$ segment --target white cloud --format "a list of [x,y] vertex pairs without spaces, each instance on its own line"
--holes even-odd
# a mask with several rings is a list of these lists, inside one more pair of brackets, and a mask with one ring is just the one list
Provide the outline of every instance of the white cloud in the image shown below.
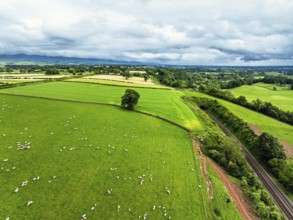
[[13,54],[19,53],[87,57],[92,57],[104,59],[113,59],[176,64],[212,64],[235,65],[260,65],[293,64],[293,0],[251,0],[243,1],[221,0],[207,0],[203,1],[185,0],[180,1],[170,0],[126,0],[122,1],[106,0],[66,0],[62,1],[54,0],[12,0],[8,1],[0,1],[0,53]]

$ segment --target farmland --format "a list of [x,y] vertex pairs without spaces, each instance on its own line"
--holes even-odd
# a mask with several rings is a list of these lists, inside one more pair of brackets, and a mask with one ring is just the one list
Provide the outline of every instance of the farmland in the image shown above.
[[147,84],[139,83],[135,81],[128,81],[128,82],[116,80],[93,78],[71,78],[73,79],[68,79],[65,81],[75,82],[94,83],[98,84],[111,85],[121,86],[132,87],[141,87],[146,88],[144,87],[151,88],[163,88],[167,89],[169,87],[165,87],[158,84],[151,83]]
[[230,102],[215,98],[202,93],[196,93],[192,92],[187,94],[194,95],[200,97],[208,98],[218,100],[219,102],[220,103],[226,107],[233,113],[237,116],[242,119],[246,122],[251,125],[255,125],[260,131],[265,132],[272,134],[281,141],[283,141],[290,145],[289,147],[288,145],[288,151],[292,152],[293,144],[293,135],[292,137],[293,130],[293,126],[286,124],[274,119],[264,115],[232,103]]
[[0,84],[3,83],[14,84],[28,82],[42,81],[42,79],[0,79]]
[[[259,84],[250,85],[246,85],[232,89],[228,90],[236,97],[239,97],[240,95],[245,96],[248,101],[250,102],[253,100],[257,99],[257,98],[262,100],[263,101],[271,102],[274,105],[285,111],[293,111],[293,91],[288,89],[286,90],[285,91],[283,87],[278,87],[271,84],[257,83]],[[275,91],[271,88],[276,87],[277,90]]]
[[[5,89],[0,91],[2,93],[17,94],[62,99],[106,103],[120,105],[121,99],[120,97],[123,95],[126,88],[117,86],[107,86],[103,85],[71,82],[55,82],[49,83],[39,84],[16,88]],[[198,130],[203,130],[201,123],[193,113],[190,108],[181,101],[181,96],[185,94],[182,91],[172,90],[150,89],[142,88],[135,88],[141,94],[140,103],[137,109],[142,111],[151,113],[165,118],[191,129]]]
[[208,198],[203,178],[200,172],[199,164],[187,132],[161,120],[135,112],[130,112],[114,106],[57,101],[34,98],[0,95],[1,110],[0,145],[1,164],[0,177],[0,218],[22,219],[24,215],[28,219],[78,219],[85,214],[90,219],[136,219],[146,216],[151,219],[161,219],[165,218],[180,219],[212,219],[216,218],[214,211],[219,209],[223,219],[241,219],[233,204],[224,201],[228,195],[221,182],[211,172],[211,178],[215,188],[214,200],[211,202]]

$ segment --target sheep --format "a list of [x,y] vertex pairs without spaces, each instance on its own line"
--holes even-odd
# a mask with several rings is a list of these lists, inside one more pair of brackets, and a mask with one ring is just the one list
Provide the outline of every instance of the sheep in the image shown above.
[[27,185],[28,183],[28,181],[25,181],[22,183],[22,187]]
[[17,188],[13,191],[16,193],[19,191],[19,188]]
[[27,206],[31,206],[29,205],[33,204],[33,201],[28,201]]

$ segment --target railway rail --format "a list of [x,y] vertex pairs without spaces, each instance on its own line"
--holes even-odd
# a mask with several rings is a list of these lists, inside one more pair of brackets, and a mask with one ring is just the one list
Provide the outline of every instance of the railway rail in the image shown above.
[[233,138],[237,142],[241,145],[243,153],[244,153],[247,161],[253,170],[259,178],[271,195],[275,202],[288,220],[293,220],[293,204],[289,198],[286,195],[270,177],[267,173],[255,159],[250,153],[235,136],[216,118],[213,115],[209,114],[210,117],[216,122],[226,135],[227,135]]

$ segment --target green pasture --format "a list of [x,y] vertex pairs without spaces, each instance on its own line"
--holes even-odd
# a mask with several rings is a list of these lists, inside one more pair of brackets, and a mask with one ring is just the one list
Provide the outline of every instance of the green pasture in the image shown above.
[[277,138],[282,141],[284,141],[291,145],[292,148],[293,146],[293,126],[281,122],[272,118],[243,107],[227,101],[209,96],[205,94],[196,92],[187,92],[188,95],[193,95],[199,97],[208,98],[217,100],[234,114],[249,124],[254,125],[255,125],[263,132],[267,132],[273,135]]
[[[118,107],[101,105],[47,100],[32,98],[0,95],[0,209],[0,219],[80,219],[85,214],[88,219],[143,219],[145,215],[149,219],[241,219],[233,203],[227,203],[223,200],[228,196],[227,191],[213,172],[209,174],[215,188],[214,200],[210,201],[207,196],[206,186],[200,171],[198,159],[193,150],[188,132],[162,120]],[[70,89],[64,90],[63,96],[76,98],[77,91],[71,87],[72,91],[70,96]],[[221,213],[221,217],[217,217],[214,212],[217,208]],[[62,83],[63,87],[79,84]],[[45,83],[52,86],[60,84]],[[38,86],[33,94],[37,95]],[[27,186],[20,186],[27,181]],[[21,149],[28,145],[29,149]],[[28,206],[29,201],[34,202]]]
[[288,87],[286,86],[282,86],[274,84],[264,83],[260,82],[258,83],[253,84],[251,85],[265,88],[272,90],[274,90],[275,87],[277,91],[280,90],[288,90]]
[[[53,82],[49,83],[37,84],[16,88],[12,88],[0,90],[0,93],[19,94],[60,99],[85,101],[107,103],[120,105],[121,101],[121,97],[127,88],[128,87],[110,86],[96,84],[69,82]],[[198,130],[203,130],[202,126],[196,116],[186,104],[182,102],[181,98],[184,94],[183,92],[175,90],[149,89],[143,88],[135,88],[135,90],[139,92],[141,96],[138,104],[137,109],[142,111],[151,113],[165,118],[191,129]]]
[[113,80],[97,79],[78,78],[71,78],[73,79],[68,79],[65,81],[76,82],[93,83],[108,85],[124,86],[129,87],[137,87],[146,88],[144,87],[151,88],[162,88],[166,89],[169,88],[158,84],[142,84],[130,82],[125,82]]
[[[271,102],[274,105],[285,111],[293,111],[293,90],[288,90],[280,89],[284,87],[278,87],[278,91],[270,90],[272,89],[270,88],[275,86],[272,84],[265,85],[261,84],[256,84],[252,85],[246,85],[228,90],[236,97],[243,96],[247,97],[245,98],[250,102],[253,100],[257,99],[257,98],[263,101]],[[266,87],[263,86],[268,86]]]

